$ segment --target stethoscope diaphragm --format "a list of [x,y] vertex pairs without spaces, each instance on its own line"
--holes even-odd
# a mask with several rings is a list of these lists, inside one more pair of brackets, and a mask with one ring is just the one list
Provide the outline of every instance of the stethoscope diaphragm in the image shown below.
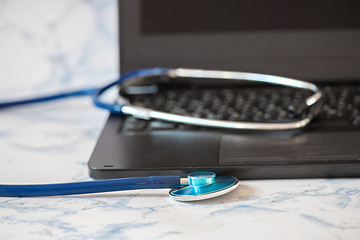
[[239,185],[239,181],[235,177],[227,176],[217,176],[212,172],[196,172],[188,174],[188,181],[187,185],[179,189],[174,189],[170,190],[169,195],[172,198],[178,201],[195,201],[208,199],[220,196],[230,192],[236,189]]

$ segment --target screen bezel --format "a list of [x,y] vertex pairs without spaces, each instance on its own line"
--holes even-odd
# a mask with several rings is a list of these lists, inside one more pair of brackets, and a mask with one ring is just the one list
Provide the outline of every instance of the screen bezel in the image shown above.
[[279,75],[315,81],[356,80],[360,80],[360,29],[332,30],[263,31],[236,33],[206,33],[198,34],[194,33],[180,34],[158,34],[150,35],[141,33],[141,0],[119,0],[119,9],[120,69],[121,73],[141,68],[156,67],[182,67],[253,72]]

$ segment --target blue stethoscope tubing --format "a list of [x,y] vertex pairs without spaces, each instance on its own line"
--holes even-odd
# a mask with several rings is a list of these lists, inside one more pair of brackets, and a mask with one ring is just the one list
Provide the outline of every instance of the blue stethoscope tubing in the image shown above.
[[178,201],[194,201],[203,200],[220,196],[235,190],[239,185],[238,179],[228,176],[223,176],[217,177],[215,173],[206,171],[189,173],[188,178],[181,178],[178,176],[161,176],[137,177],[113,179],[90,181],[65,183],[43,184],[25,184],[27,185],[0,184],[0,197],[37,197],[52,196],[75,195],[108,192],[145,189],[166,189],[170,188],[169,196]]
[[105,109],[113,113],[119,114],[123,114],[121,108],[122,106],[115,104],[109,104],[101,101],[100,97],[105,91],[114,86],[122,83],[131,78],[136,77],[159,75],[165,74],[170,68],[152,68],[150,69],[143,69],[134,71],[121,75],[117,80],[110,83],[102,87],[98,88],[86,88],[78,90],[58,93],[46,96],[37,97],[19,100],[9,101],[0,102],[0,108],[6,108],[24,105],[45,102],[66,98],[84,96],[92,96],[92,101],[97,107]]
[[150,177],[139,177],[125,178],[102,180],[78,182],[66,183],[44,184],[38,184],[30,185],[32,184],[20,185],[10,185],[0,184],[0,197],[32,197],[49,196],[72,195],[107,192],[143,189],[153,189],[176,188],[180,187],[180,176],[152,176]]
[[98,89],[92,94],[92,98],[94,105],[100,108],[105,109],[113,113],[119,114],[123,114],[122,108],[123,106],[116,104],[109,104],[104,102],[100,100],[100,96],[107,90],[126,81],[135,77],[156,76],[164,75],[171,69],[169,68],[150,68],[148,69],[143,69],[134,71],[121,75],[118,80],[115,81]]
[[[221,177],[217,178],[213,172],[198,172],[194,175],[189,174],[187,181],[177,176],[162,176],[140,177],[124,178],[79,182],[46,184],[28,184],[24,185],[14,184],[0,184],[0,197],[34,197],[51,196],[74,195],[106,192],[145,189],[161,189],[170,188],[169,196],[179,201],[194,201],[206,199],[219,196],[234,190],[239,184],[238,180],[233,177]],[[0,108],[5,108],[44,102],[66,98],[91,95],[93,102],[96,106],[117,114],[123,114],[122,105],[106,103],[100,100],[100,96],[107,90],[112,87],[120,84],[129,79],[133,78],[151,76],[158,76],[167,74],[170,68],[152,68],[150,69],[143,69],[135,71],[122,75],[115,81],[100,88],[87,88],[80,90],[59,93],[51,95],[20,100],[0,102]],[[203,181],[208,182],[203,185]]]

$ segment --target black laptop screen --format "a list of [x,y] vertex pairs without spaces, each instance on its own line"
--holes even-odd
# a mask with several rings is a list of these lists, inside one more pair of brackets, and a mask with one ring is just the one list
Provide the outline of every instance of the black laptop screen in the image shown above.
[[255,72],[286,76],[314,81],[325,81],[343,79],[360,80],[360,50],[359,46],[360,38],[360,0],[354,0],[245,0],[183,0],[179,1],[161,0],[119,0],[119,17],[121,72],[125,72],[141,68],[158,67],[182,67]]
[[217,0],[184,0],[180,1],[158,0],[152,1],[142,0],[142,32],[145,34],[166,34],[189,33],[233,32],[251,31],[294,30],[312,30],[355,29],[360,28],[360,1],[356,0],[343,0],[339,1],[319,0],[298,0],[294,1],[284,0]]

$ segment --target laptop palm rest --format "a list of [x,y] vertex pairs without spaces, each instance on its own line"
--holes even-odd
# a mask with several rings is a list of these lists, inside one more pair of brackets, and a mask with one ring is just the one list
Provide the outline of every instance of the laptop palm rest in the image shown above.
[[[311,177],[312,171],[316,172],[318,177],[330,177],[353,176],[359,175],[360,151],[358,145],[360,141],[360,133],[356,134],[350,132],[302,132],[301,134],[281,133],[265,135],[255,135],[243,134],[245,135],[224,134],[221,139],[220,156],[220,165],[239,168],[247,168],[257,169],[266,168],[266,170],[262,169],[264,176],[270,177],[267,171],[271,169],[277,168],[277,177]],[[288,174],[284,173],[279,173],[281,170],[288,171]],[[340,168],[344,168],[343,172]]]

